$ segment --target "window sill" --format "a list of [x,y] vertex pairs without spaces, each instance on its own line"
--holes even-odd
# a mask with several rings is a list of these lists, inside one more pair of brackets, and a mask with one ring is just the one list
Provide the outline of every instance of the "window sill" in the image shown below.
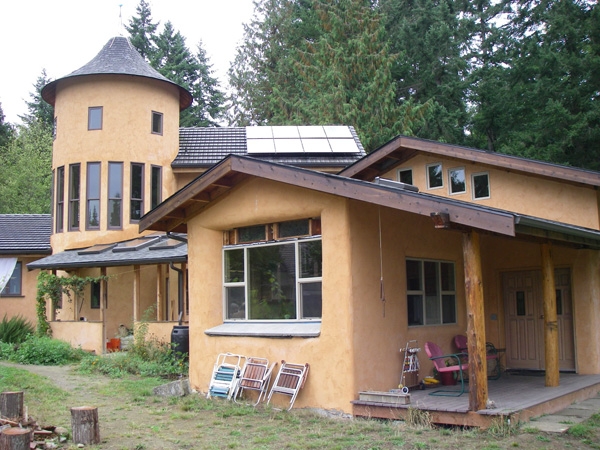
[[258,337],[283,338],[299,337],[310,338],[320,337],[321,321],[275,322],[244,322],[241,321],[237,322],[228,322],[204,331],[206,335],[213,336],[235,336]]
[[24,298],[25,296],[21,294],[2,294],[1,296],[0,294],[0,298]]

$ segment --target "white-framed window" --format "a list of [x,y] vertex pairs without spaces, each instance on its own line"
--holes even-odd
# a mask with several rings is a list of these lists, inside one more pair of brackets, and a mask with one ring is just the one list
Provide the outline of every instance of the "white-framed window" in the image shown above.
[[152,111],[152,118],[151,131],[153,134],[157,134],[162,135],[163,133],[163,114],[159,112]]
[[490,188],[489,175],[486,171],[485,173],[478,173],[472,174],[472,189],[473,199],[477,200],[490,198]]
[[397,180],[403,183],[413,185],[413,173],[412,169],[408,168],[409,169],[399,169],[397,172]]
[[443,168],[441,163],[436,163],[434,164],[429,164],[426,166],[427,178],[427,183],[428,189],[435,189],[444,187],[443,178]]
[[406,259],[407,301],[408,326],[435,325],[456,323],[456,299],[455,266],[453,262],[415,259]]
[[103,125],[103,107],[99,106],[100,107],[88,107],[88,130],[101,130]]
[[466,177],[464,168],[460,167],[461,168],[455,168],[449,169],[448,173],[449,185],[449,195],[455,194],[464,193],[466,192]]
[[224,320],[301,320],[320,319],[322,310],[322,253],[321,238],[309,237],[282,241],[241,245],[225,246],[223,252]]

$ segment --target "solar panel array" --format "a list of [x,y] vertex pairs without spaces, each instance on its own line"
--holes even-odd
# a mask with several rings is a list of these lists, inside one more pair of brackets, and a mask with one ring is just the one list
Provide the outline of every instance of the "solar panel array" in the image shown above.
[[246,127],[247,149],[248,154],[284,154],[319,153],[323,154],[334,153],[360,153],[360,149],[349,127],[345,126],[263,126],[259,127]]

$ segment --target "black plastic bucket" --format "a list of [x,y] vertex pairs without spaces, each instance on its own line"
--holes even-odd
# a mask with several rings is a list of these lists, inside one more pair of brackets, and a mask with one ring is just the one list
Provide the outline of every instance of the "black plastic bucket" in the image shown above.
[[171,342],[174,353],[189,354],[189,326],[174,326],[171,335]]

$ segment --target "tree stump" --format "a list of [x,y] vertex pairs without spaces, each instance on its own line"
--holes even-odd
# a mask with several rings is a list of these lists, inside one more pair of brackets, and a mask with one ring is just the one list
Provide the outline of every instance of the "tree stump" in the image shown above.
[[75,444],[82,444],[86,445],[91,444],[100,444],[100,436],[98,418],[98,411],[97,407],[83,406],[81,407],[75,407],[71,408],[71,416],[73,440]]
[[17,420],[23,416],[23,397],[24,395],[22,391],[18,392],[4,392],[0,393],[0,416],[6,418],[10,420]]
[[29,429],[25,428],[12,427],[2,431],[0,434],[0,449],[5,450],[30,450],[31,432]]

